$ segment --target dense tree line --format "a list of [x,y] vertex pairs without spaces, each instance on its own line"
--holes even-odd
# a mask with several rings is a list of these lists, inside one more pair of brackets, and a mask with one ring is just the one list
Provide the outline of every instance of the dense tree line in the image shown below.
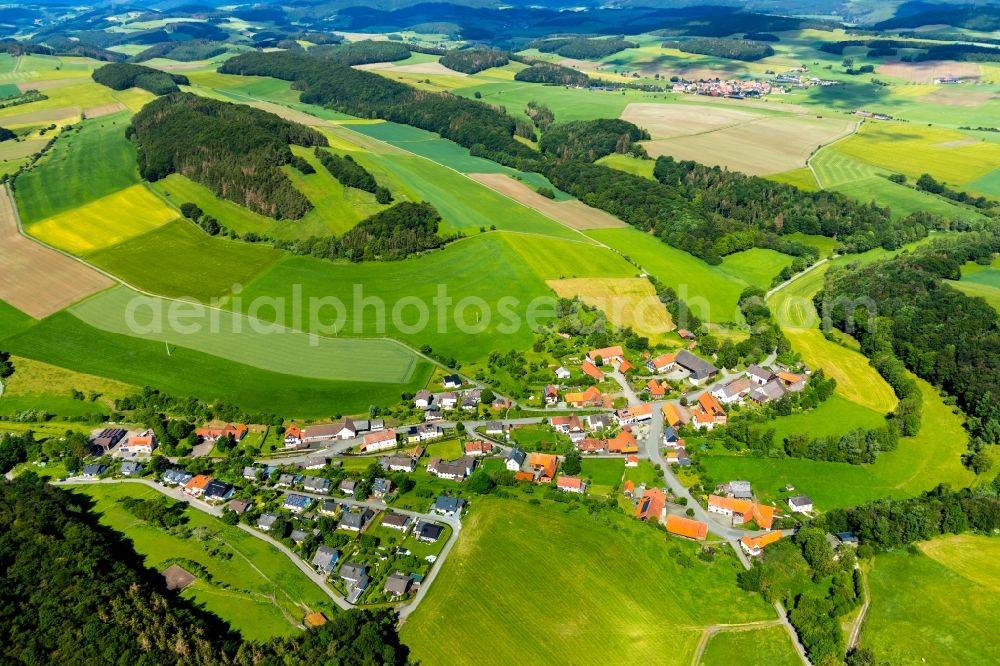
[[584,87],[590,85],[590,78],[585,74],[577,70],[552,63],[542,62],[534,62],[531,66],[516,73],[514,77],[516,81],[554,85]]
[[226,44],[219,42],[214,42],[207,40],[189,40],[180,42],[172,41],[157,44],[150,47],[132,57],[132,62],[143,62],[155,58],[167,58],[178,61],[186,62],[210,59],[227,51]]
[[163,578],[156,571],[146,568],[130,542],[120,534],[99,523],[88,498],[48,485],[29,472],[12,481],[0,478],[0,558],[5,612],[0,613],[0,629],[5,637],[0,649],[0,660],[13,663],[140,664],[186,664],[250,666],[260,664],[406,664],[409,650],[399,642],[391,611],[334,613],[326,625],[306,632],[261,643],[242,641],[239,635],[218,618],[166,590]]
[[994,233],[967,234],[959,239],[938,241],[914,252],[866,266],[832,269],[827,275],[825,287],[816,297],[817,306],[823,314],[825,323],[849,332],[859,339],[862,349],[891,383],[903,383],[897,378],[904,374],[895,357],[914,373],[954,396],[969,418],[968,427],[974,436],[973,449],[1000,442],[1000,410],[996,394],[1000,385],[1000,325],[996,311],[981,299],[968,296],[946,284],[945,279],[959,280],[961,265],[972,260],[988,264],[1000,246],[1000,241]]
[[853,47],[868,47],[868,56],[875,57],[879,53],[888,53],[900,49],[917,49],[920,53],[904,56],[900,59],[905,62],[936,60],[979,61],[987,62],[1000,60],[1000,48],[984,44],[956,43],[949,43],[895,39],[854,39],[834,42],[824,42],[816,46],[820,50],[841,56],[846,48]]
[[247,53],[229,60],[218,70],[222,73],[268,76],[295,82],[295,88],[302,91],[301,101],[326,107],[363,118],[379,118],[410,125],[436,133],[470,149],[475,154],[508,164],[537,155],[534,151],[512,138],[520,123],[502,111],[471,100],[444,93],[422,91],[379,75],[342,66],[335,66],[321,58],[287,52],[273,53]]
[[661,44],[662,48],[676,49],[683,52],[744,61],[755,61],[775,54],[774,50],[768,43],[746,39],[734,39],[702,37],[691,39],[668,41]]
[[863,544],[877,550],[893,549],[946,534],[958,534],[970,531],[991,534],[1000,528],[1000,476],[982,488],[952,491],[947,485],[940,486],[916,498],[878,500],[854,508],[838,509],[826,512],[821,521],[829,532],[853,532]]
[[613,153],[628,154],[636,156],[645,156],[645,149],[635,142],[650,139],[649,133],[630,122],[618,119],[598,119],[554,124],[543,135],[539,143],[539,148],[543,153],[559,159],[576,159],[591,162]]
[[314,46],[309,49],[309,56],[319,57],[344,66],[350,66],[382,62],[389,62],[401,60],[410,57],[410,49],[400,42],[363,40],[356,42],[338,44],[334,43]]
[[282,119],[275,115],[249,106],[222,102],[184,93],[162,97],[146,105],[133,119],[126,133],[136,146],[140,174],[152,182],[176,172],[208,187],[218,196],[233,201],[259,213],[279,219],[299,219],[313,207],[310,201],[295,188],[278,166],[290,163],[292,156],[289,144],[308,146],[327,145],[327,140],[315,130]]
[[637,44],[617,37],[605,38],[565,37],[539,40],[527,43],[524,48],[529,49],[534,48],[543,53],[555,53],[566,58],[586,60],[597,60],[629,48],[635,48]]
[[374,194],[378,203],[387,204],[392,202],[392,197],[389,189],[378,185],[373,175],[360,165],[350,155],[340,156],[318,148],[314,149],[317,157],[330,174],[346,187],[350,187]]
[[500,67],[509,63],[509,55],[504,51],[499,49],[483,47],[476,48],[451,50],[439,59],[440,64],[452,70],[469,74],[474,74],[493,67]]
[[17,138],[17,134],[8,128],[0,127],[0,141],[5,141]]
[[110,63],[95,70],[92,74],[94,81],[115,90],[123,90],[133,87],[137,87],[157,95],[163,95],[179,92],[178,85],[189,85],[188,78],[182,75],[177,75],[140,65],[129,63]]
[[958,191],[950,189],[943,183],[938,181],[929,174],[925,173],[919,177],[916,183],[916,189],[928,192],[942,196],[952,200],[982,209],[988,209],[995,207],[995,202],[983,196],[976,197],[964,191]]
[[528,102],[525,109],[525,113],[532,121],[539,131],[544,133],[553,125],[555,118],[554,114],[549,107],[533,100]]

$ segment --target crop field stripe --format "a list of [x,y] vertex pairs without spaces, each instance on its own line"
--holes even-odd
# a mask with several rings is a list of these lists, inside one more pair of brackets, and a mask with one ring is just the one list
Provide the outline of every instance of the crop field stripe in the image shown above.
[[[415,354],[394,342],[345,338],[330,338],[312,335],[223,310],[212,309],[202,305],[145,296],[124,287],[117,287],[72,307],[69,312],[89,325],[108,332],[177,345],[269,371],[319,379],[405,384],[412,378],[417,359]],[[178,330],[161,318],[173,310],[184,313],[182,327],[197,321],[203,329],[191,332]],[[154,313],[160,313],[159,326]],[[138,313],[149,313],[148,320]],[[128,312],[136,312],[129,320]]]

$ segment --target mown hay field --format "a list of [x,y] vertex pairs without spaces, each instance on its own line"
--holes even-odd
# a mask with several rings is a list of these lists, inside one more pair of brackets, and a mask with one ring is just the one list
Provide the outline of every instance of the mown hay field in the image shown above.
[[566,298],[579,297],[586,303],[602,310],[613,325],[630,327],[638,333],[657,341],[663,340],[663,336],[676,328],[667,309],[659,300],[651,283],[644,278],[577,278],[548,280],[547,284],[560,296]]

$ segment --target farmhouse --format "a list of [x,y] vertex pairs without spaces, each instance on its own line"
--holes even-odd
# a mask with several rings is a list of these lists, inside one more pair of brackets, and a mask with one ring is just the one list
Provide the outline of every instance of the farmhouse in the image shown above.
[[450,516],[460,513],[465,504],[464,500],[457,498],[442,495],[437,497],[432,509],[436,513]]
[[394,529],[405,533],[409,528],[411,518],[404,514],[392,512],[388,512],[383,517],[381,523],[382,526],[390,529]]
[[574,414],[569,416],[553,416],[549,424],[557,431],[566,434],[583,431],[583,427],[579,418]]
[[666,424],[675,428],[679,426],[687,424],[691,418],[690,414],[686,408],[671,402],[667,402],[662,405],[662,410]]
[[534,473],[534,479],[536,483],[550,483],[555,477],[559,461],[557,456],[548,454],[534,452],[529,455],[529,466]]
[[546,404],[551,405],[558,403],[559,397],[557,388],[554,385],[548,384],[543,391],[543,397]]
[[584,438],[575,442],[575,446],[581,453],[590,454],[601,454],[607,452],[607,441],[600,439],[588,438]]
[[143,454],[150,455],[156,446],[156,438],[152,431],[147,431],[130,435],[119,447],[119,451],[123,453]]
[[302,429],[292,422],[286,429],[284,435],[284,444],[285,448],[297,448],[304,443],[304,437]]
[[750,399],[759,404],[764,404],[772,401],[779,400],[785,395],[786,391],[784,386],[779,379],[775,378],[765,384],[753,389],[749,395]]
[[519,448],[512,448],[507,455],[505,465],[506,469],[516,472],[519,471],[524,464],[528,454],[523,450]]
[[585,491],[585,483],[582,479],[565,476],[559,476],[556,483],[557,489],[564,492],[570,492],[579,494],[583,494]]
[[416,469],[417,460],[411,456],[398,455],[391,456],[382,460],[383,466],[390,471],[397,472],[412,472]]
[[672,353],[668,353],[652,358],[646,362],[646,366],[650,372],[659,373],[664,373],[676,367],[676,355]]
[[644,402],[643,404],[630,406],[616,411],[615,417],[620,425],[626,425],[649,420],[652,418],[652,405]]
[[748,555],[755,556],[759,556],[767,546],[781,539],[784,535],[780,532],[772,532],[758,537],[743,536],[740,540],[740,546]]
[[787,501],[790,511],[794,513],[810,513],[813,509],[813,502],[808,496],[802,495],[798,495],[788,498]]
[[784,371],[778,373],[777,377],[788,391],[793,392],[801,392],[805,387],[805,378],[799,375]]
[[652,379],[647,382],[646,388],[651,398],[656,399],[663,398],[669,388],[669,385],[665,383],[661,383],[654,379]]
[[685,350],[680,350],[676,356],[676,364],[689,372],[689,380],[697,386],[716,376],[718,372],[718,368],[706,361]]
[[749,500],[721,497],[714,495],[709,495],[708,508],[709,512],[732,517],[732,524],[737,527],[754,520],[761,528],[769,531],[773,524],[774,516],[777,510],[773,507],[757,503]]
[[295,514],[300,514],[312,503],[312,499],[303,495],[291,494],[286,497],[282,504],[282,508],[287,510]]
[[755,388],[756,384],[750,379],[746,377],[741,377],[725,385],[718,385],[712,388],[711,395],[724,404],[730,404],[739,402]]
[[198,437],[203,441],[210,442],[214,442],[223,437],[230,436],[236,442],[241,441],[249,431],[248,425],[242,424],[217,423],[210,423],[205,426],[195,431]]
[[632,433],[627,430],[622,430],[619,434],[607,441],[607,451],[611,454],[623,454],[638,453],[638,445],[636,440]]
[[359,447],[361,452],[371,452],[389,449],[397,446],[397,437],[394,430],[383,430],[385,431],[374,432],[364,436],[362,445]]
[[619,364],[617,368],[619,372],[623,374],[629,371],[634,370],[634,366],[626,359]]
[[591,362],[585,360],[581,365],[581,371],[585,374],[598,381],[603,380],[604,376],[602,372]]
[[774,374],[769,370],[757,365],[751,364],[745,369],[745,376],[755,384],[761,386],[765,385],[774,378]]
[[624,352],[622,346],[614,346],[605,348],[590,350],[587,355],[587,360],[596,365],[613,364],[617,365],[624,361]]
[[324,546],[319,547],[311,561],[312,565],[321,573],[329,575],[335,569],[340,557],[340,552],[329,546]]
[[303,432],[303,438],[306,443],[313,443],[327,441],[338,439],[349,439],[356,436],[357,432],[353,423],[349,418],[335,423],[325,424],[319,424],[306,427]]
[[352,510],[344,512],[339,523],[339,528],[350,531],[360,532],[365,528],[375,515],[371,509],[365,508],[360,511],[356,511]]
[[454,461],[444,461],[440,458],[431,458],[427,466],[427,472],[432,475],[442,478],[451,480],[462,481],[471,474],[475,466],[476,462],[474,458],[468,456],[464,456]]
[[206,487],[211,479],[211,477],[204,475],[198,475],[191,478],[183,487],[183,492],[194,497],[199,497],[203,495]]
[[666,530],[673,535],[701,541],[706,539],[709,526],[705,523],[680,516],[670,514],[666,520]]
[[604,405],[604,398],[600,391],[595,387],[591,386],[582,392],[566,393],[563,400],[569,405],[576,407],[592,407]]
[[641,520],[647,520],[651,518],[659,522],[665,509],[666,499],[666,495],[660,488],[652,488],[646,490],[636,507],[635,513],[635,517]]
[[125,437],[127,433],[124,429],[118,428],[108,428],[100,431],[90,439],[90,448],[92,453],[97,456],[107,453],[113,448]]
[[466,443],[464,448],[466,456],[473,456],[471,457],[491,455],[492,451],[492,444],[484,441],[473,441]]
[[727,418],[725,410],[714,396],[706,390],[698,397],[698,404],[692,411],[692,420],[693,424],[696,429],[702,429],[711,430],[717,425],[723,425],[727,422]]
[[387,579],[384,585],[383,591],[395,599],[398,599],[408,594],[413,581],[411,576],[396,572],[390,575]]

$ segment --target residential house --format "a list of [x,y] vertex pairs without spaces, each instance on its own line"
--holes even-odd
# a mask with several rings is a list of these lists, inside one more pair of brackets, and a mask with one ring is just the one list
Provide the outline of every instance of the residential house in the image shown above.
[[788,498],[787,501],[790,511],[794,513],[809,513],[813,511],[813,502],[808,496],[802,495],[798,495]]
[[411,576],[396,572],[392,574],[387,578],[382,591],[395,599],[398,599],[405,596],[409,593],[413,580]]
[[429,409],[433,401],[433,396],[430,391],[423,389],[415,393],[414,401],[414,405],[416,408],[425,410]]
[[278,479],[275,484],[277,488],[278,487],[291,488],[296,482],[296,475],[289,473],[284,473],[279,475]]
[[550,483],[555,477],[559,461],[556,455],[534,452],[530,454],[528,464],[535,474],[535,481],[538,483]]
[[481,390],[477,389],[473,389],[465,392],[461,397],[460,403],[463,410],[470,411],[475,411],[481,401]]
[[500,421],[491,421],[486,424],[484,429],[486,435],[505,436],[509,429],[507,426]]
[[660,521],[666,505],[666,495],[661,489],[657,488],[647,489],[638,503],[634,514],[637,519],[644,520],[652,519],[656,521]]
[[369,430],[373,432],[377,432],[385,429],[385,423],[384,419],[370,419]]
[[246,480],[253,481],[257,481],[258,477],[262,470],[260,468],[253,466],[245,466],[242,471],[242,477]]
[[716,425],[724,425],[727,421],[727,416],[725,410],[715,397],[710,392],[706,391],[699,396],[697,405],[692,411],[692,423],[696,429],[712,430]]
[[665,423],[670,426],[676,428],[680,426],[685,425],[690,421],[691,417],[690,412],[684,407],[672,402],[665,402],[662,407]]
[[451,410],[456,408],[459,400],[458,394],[454,392],[446,392],[436,396],[435,402],[444,410]]
[[732,381],[725,385],[718,385],[712,388],[711,395],[724,404],[731,404],[741,402],[744,397],[748,395],[757,386],[749,377],[741,377]]
[[310,443],[322,442],[340,439],[342,440],[351,439],[357,435],[357,429],[351,419],[344,419],[334,423],[313,425],[306,427],[303,431],[303,441]]
[[464,500],[457,498],[442,495],[437,497],[432,509],[435,513],[449,516],[459,514],[464,506],[465,502]]
[[474,457],[481,456],[486,456],[492,454],[492,444],[488,442],[476,440],[478,441],[467,442],[464,447],[465,455]]
[[339,525],[339,528],[350,531],[360,532],[365,528],[375,515],[371,509],[365,508],[359,511],[351,510],[343,512]]
[[612,416],[608,414],[591,414],[586,417],[586,426],[591,430],[598,431],[612,428],[613,422]]
[[83,466],[82,474],[83,478],[97,478],[107,470],[107,466],[99,464],[88,464]]
[[286,428],[284,435],[284,444],[285,448],[292,449],[297,448],[304,443],[304,434],[302,428],[293,423]]
[[400,531],[404,533],[409,529],[411,518],[404,514],[392,512],[391,511],[384,514],[380,525],[383,527]]
[[709,512],[732,517],[732,524],[738,527],[754,520],[760,528],[769,531],[773,524],[775,514],[777,510],[773,507],[760,504],[750,500],[722,497],[710,494],[708,502],[708,508]]
[[630,480],[625,480],[623,487],[623,494],[630,499],[634,498],[635,489],[635,485],[634,481]]
[[439,540],[444,531],[444,527],[435,523],[421,522],[414,528],[414,535],[417,540],[426,543],[433,543]]
[[740,540],[740,546],[749,556],[759,556],[767,546],[781,539],[784,535],[780,532],[772,532],[757,537],[743,536]]
[[510,400],[504,397],[500,396],[496,396],[491,404],[491,408],[498,411],[507,410],[511,408],[512,404]]
[[643,403],[638,405],[634,405],[615,411],[615,417],[620,425],[627,425],[643,421],[649,421],[652,417],[652,405],[648,403]]
[[582,407],[599,407],[605,405],[604,397],[596,387],[592,386],[581,392],[573,392],[564,394],[564,400],[567,404],[577,408]]
[[360,447],[360,451],[369,453],[393,448],[397,446],[397,436],[394,430],[382,430],[384,431],[373,432],[364,436],[362,445]]
[[685,448],[681,447],[676,450],[677,456],[677,464],[682,467],[690,467],[692,463],[690,458],[687,453]]
[[287,510],[295,514],[300,514],[306,510],[312,502],[312,499],[303,495],[291,494],[286,496],[282,504],[282,508]]
[[212,480],[210,476],[200,474],[191,478],[183,487],[183,492],[194,497],[201,497],[204,493],[207,485]]
[[290,537],[291,541],[296,545],[300,545],[304,542],[308,535],[306,531],[300,529],[296,529],[291,532]]
[[279,518],[278,514],[270,513],[265,513],[260,516],[257,525],[258,529],[266,532],[270,531]]
[[775,378],[763,385],[753,389],[749,395],[750,399],[759,404],[763,404],[781,399],[785,395],[786,391],[785,387],[778,378]]
[[377,498],[382,498],[390,494],[394,488],[394,485],[390,479],[382,477],[378,477],[373,480],[372,487],[372,495]]
[[647,383],[646,388],[651,398],[656,399],[662,399],[665,395],[670,386],[665,382],[661,383],[654,379],[650,379]]
[[607,440],[607,449],[609,454],[623,454],[638,453],[638,445],[636,439],[629,430],[623,429],[619,434]]
[[319,476],[308,475],[304,477],[302,484],[305,491],[314,493],[323,494],[329,493],[332,487],[332,482],[327,478]]
[[632,370],[634,370],[634,366],[626,359],[618,365],[617,369],[620,373],[624,374]]
[[566,380],[570,379],[571,375],[570,371],[564,367],[560,366],[555,369],[554,373],[557,379],[562,380]]
[[318,572],[328,575],[335,570],[340,557],[339,551],[332,547],[323,545],[318,548],[311,561],[312,565],[316,568]]
[[585,374],[598,381],[604,380],[604,373],[589,361],[586,360],[581,363],[581,371]]
[[699,385],[715,377],[718,373],[718,368],[706,361],[698,357],[686,350],[681,350],[676,354],[675,363],[689,372],[689,380],[694,384]]
[[244,424],[218,423],[213,422],[201,428],[196,429],[197,436],[203,441],[210,442],[214,442],[221,438],[228,436],[232,438],[235,442],[241,441],[249,431],[249,427]]
[[445,461],[440,458],[431,458],[427,466],[427,472],[437,477],[451,480],[462,481],[472,473],[476,463],[474,458],[468,456],[464,456],[454,461]]
[[439,426],[435,426],[426,423],[409,427],[406,434],[407,443],[415,444],[424,441],[436,439],[444,436],[444,430]]
[[625,466],[627,468],[634,468],[638,467],[639,461],[639,457],[636,455],[629,455],[626,457]]
[[156,446],[156,438],[152,431],[146,431],[131,435],[119,446],[119,450],[123,453],[129,453],[143,455],[150,455]]
[[428,422],[439,421],[443,420],[443,415],[441,411],[434,409],[429,410],[425,411],[424,420]]
[[348,599],[351,603],[355,603],[371,581],[367,573],[367,567],[363,565],[352,563],[346,563],[340,569],[339,576],[350,592]]
[[747,367],[745,371],[745,376],[756,385],[762,386],[766,384],[774,378],[774,374],[769,370],[757,365],[753,364]]
[[676,355],[672,353],[668,353],[650,359],[645,363],[650,372],[659,373],[661,374],[669,371],[676,367]]
[[557,404],[559,400],[559,396],[557,388],[554,385],[548,384],[543,391],[543,397],[546,404],[551,405]]
[[556,485],[557,489],[564,492],[570,492],[578,494],[584,494],[586,485],[584,479],[566,476],[560,476],[557,478]]
[[211,479],[204,489],[203,496],[205,501],[214,502],[222,502],[228,500],[235,493],[235,488],[229,484],[216,479]]
[[227,504],[227,508],[231,511],[239,515],[246,513],[250,509],[252,505],[250,501],[241,499],[233,499]]
[[456,389],[461,387],[463,383],[461,377],[456,374],[450,374],[452,375],[445,376],[442,381],[443,386],[448,389]]
[[122,476],[129,477],[136,477],[141,475],[142,469],[142,465],[134,461],[124,461],[121,465],[120,472]]
[[550,423],[554,430],[566,434],[583,431],[583,427],[579,418],[575,415],[567,416],[555,416],[551,418]]
[[524,464],[527,458],[527,454],[524,450],[514,447],[507,453],[505,465],[508,470],[518,472]]
[[333,517],[337,515],[338,511],[338,503],[332,500],[328,500],[321,503],[319,509],[319,513],[325,516],[329,517]]
[[305,470],[315,470],[324,468],[330,461],[330,459],[320,456],[310,456],[305,458],[299,466]]
[[358,433],[365,432],[371,430],[371,421],[367,419],[355,419],[351,422],[353,422],[355,429]]
[[709,524],[672,514],[667,516],[666,523],[666,530],[673,535],[695,540],[702,541],[707,538]]
[[581,453],[588,454],[604,454],[607,450],[607,444],[606,440],[591,438],[584,438],[575,442],[575,446]]
[[194,475],[187,471],[175,468],[165,471],[162,476],[163,482],[168,485],[184,485],[193,478]]
[[397,472],[404,472],[411,473],[416,469],[417,461],[413,456],[395,455],[387,458],[383,459],[384,467],[390,471]]
[[587,360],[596,365],[616,365],[621,363],[625,360],[624,355],[624,349],[620,346],[613,346],[589,351],[587,355]]
[[664,429],[663,438],[663,443],[666,448],[675,448],[679,446],[680,439],[677,432],[673,426],[668,426]]

